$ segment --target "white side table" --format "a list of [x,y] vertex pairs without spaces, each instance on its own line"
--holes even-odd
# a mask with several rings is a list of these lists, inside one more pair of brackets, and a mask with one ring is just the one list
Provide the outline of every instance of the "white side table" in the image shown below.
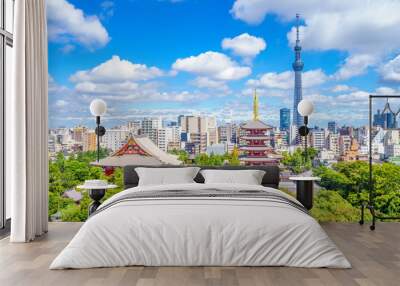
[[318,177],[306,176],[293,176],[288,179],[296,182],[296,196],[297,200],[303,204],[306,209],[310,210],[313,206],[313,186],[315,181],[319,181],[322,179]]

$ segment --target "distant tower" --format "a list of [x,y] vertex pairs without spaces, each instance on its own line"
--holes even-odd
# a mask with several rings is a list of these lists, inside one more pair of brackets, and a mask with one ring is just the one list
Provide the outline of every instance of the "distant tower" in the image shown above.
[[303,121],[302,116],[298,113],[297,108],[298,104],[302,99],[302,72],[304,65],[301,59],[301,49],[299,35],[299,14],[296,14],[296,43],[294,48],[295,54],[295,60],[292,66],[295,73],[294,95],[293,108],[293,125],[299,126],[303,125]]

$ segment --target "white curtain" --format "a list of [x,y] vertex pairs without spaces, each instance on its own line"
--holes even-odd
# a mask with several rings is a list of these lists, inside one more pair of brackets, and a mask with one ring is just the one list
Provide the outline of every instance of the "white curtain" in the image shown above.
[[48,227],[48,151],[47,147],[48,141],[47,137],[48,131],[48,89],[47,48],[47,30],[45,0],[17,0],[15,4],[14,60],[13,81],[13,91],[10,98],[6,98],[6,170],[6,185],[11,191],[11,233],[10,242],[27,242],[32,240],[46,232]]

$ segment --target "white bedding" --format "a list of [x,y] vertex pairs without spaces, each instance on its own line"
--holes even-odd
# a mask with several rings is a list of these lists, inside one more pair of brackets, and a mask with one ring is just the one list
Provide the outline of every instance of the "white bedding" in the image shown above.
[[[135,265],[158,266],[279,266],[351,268],[350,264],[320,226],[312,217],[289,205],[260,199],[232,198],[187,198],[183,199],[169,198],[156,198],[137,201],[125,201],[111,206],[88,219],[68,245],[51,264],[50,269],[106,267]],[[147,186],[132,188],[115,195],[109,201],[133,192],[164,190],[202,190],[209,188],[233,190],[265,190],[294,199],[278,190],[261,186],[230,184],[193,184],[157,186]]]

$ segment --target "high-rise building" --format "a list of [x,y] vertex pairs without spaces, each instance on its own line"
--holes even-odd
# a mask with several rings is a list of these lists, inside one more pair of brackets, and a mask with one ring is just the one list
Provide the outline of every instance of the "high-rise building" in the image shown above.
[[177,119],[178,119],[177,122],[179,126],[182,126],[182,120],[184,117],[184,115],[179,115]]
[[349,151],[352,144],[352,138],[348,135],[340,135],[339,140],[339,144],[340,154],[342,155],[346,154],[347,151]]
[[282,108],[281,110],[280,108],[280,130],[284,131],[288,131],[290,127],[290,109],[286,108]]
[[94,131],[92,130],[93,131],[88,131],[83,134],[83,151],[96,151],[97,147],[97,137]]
[[395,116],[390,110],[386,110],[386,107],[382,112],[378,109],[376,114],[374,114],[373,119],[373,126],[376,127],[378,126],[383,128],[386,129],[392,129],[397,128],[397,124],[396,121]]
[[72,138],[75,142],[83,142],[83,135],[86,131],[86,127],[80,126],[78,126],[73,129]]
[[335,156],[338,156],[340,154],[339,141],[339,135],[337,134],[331,133],[328,135],[327,142],[327,146],[328,150],[329,150],[333,152]]
[[295,54],[295,60],[292,66],[295,73],[294,93],[293,110],[293,125],[300,126],[303,124],[303,120],[302,116],[298,113],[297,107],[299,103],[302,99],[302,72],[304,64],[301,58],[301,49],[299,35],[299,14],[296,14],[297,23],[296,26],[296,43],[294,48]]
[[141,130],[142,122],[140,120],[135,120],[127,123],[126,127],[132,134],[133,135],[138,135],[139,133],[140,128]]
[[332,133],[336,134],[338,130],[337,125],[338,124],[334,121],[330,121],[329,123],[328,121],[328,130],[331,134]]
[[227,142],[231,142],[232,134],[232,130],[231,125],[229,122],[228,124],[222,125],[218,127],[218,135],[219,141],[220,143]]
[[158,143],[157,136],[158,133],[157,130],[162,127],[161,120],[160,118],[145,118],[142,120],[141,129],[139,130],[139,134],[141,135],[145,135],[149,138],[156,144]]
[[216,119],[215,117],[207,117],[207,126],[208,140],[207,144],[208,146],[210,145],[217,144],[218,142],[218,131]]
[[317,130],[313,129],[311,133],[311,146],[318,150],[321,150],[325,148],[326,146],[326,134],[325,130]]
[[101,138],[101,142],[100,144],[102,148],[105,148],[113,151],[113,152],[117,150],[123,146],[126,142],[129,136],[129,132],[128,130],[114,129],[110,129],[106,131],[106,132]]
[[179,146],[180,142],[180,130],[181,130],[179,126],[171,126],[173,127],[168,127],[160,128],[156,131],[158,132],[157,137],[158,143],[157,141],[157,146],[162,150],[166,152],[168,151],[168,146]]
[[214,144],[218,142],[218,131],[215,117],[184,116],[180,118],[182,132],[187,134],[187,142],[193,143],[196,147],[190,149],[196,152],[205,153],[208,145]]

